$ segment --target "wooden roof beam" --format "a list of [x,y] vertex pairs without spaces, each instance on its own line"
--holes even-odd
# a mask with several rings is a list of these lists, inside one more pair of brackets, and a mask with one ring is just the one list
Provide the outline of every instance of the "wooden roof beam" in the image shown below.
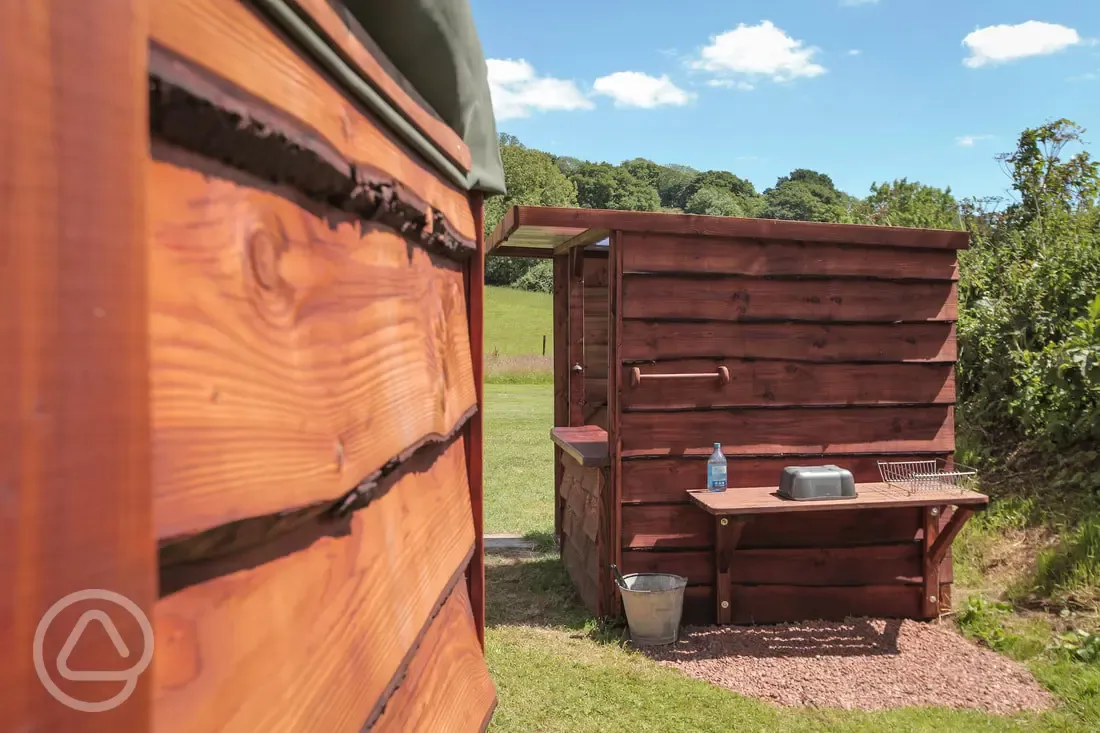
[[610,233],[608,229],[589,229],[554,247],[554,255],[566,254],[571,250],[578,247],[587,247],[609,237]]

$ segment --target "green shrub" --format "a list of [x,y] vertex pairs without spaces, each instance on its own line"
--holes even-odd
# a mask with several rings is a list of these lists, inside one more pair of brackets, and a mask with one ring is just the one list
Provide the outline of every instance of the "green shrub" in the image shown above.
[[1017,200],[1002,211],[988,211],[982,202],[968,201],[963,204],[964,219],[971,234],[971,248],[961,254],[958,386],[962,442],[984,459],[1004,459],[1024,444],[1033,457],[1053,463],[1071,451],[1085,451],[1100,438],[1100,214],[1097,203],[1100,181],[1097,165],[1083,150],[1064,159],[1064,150],[1081,145],[1081,129],[1065,119],[1022,133],[1015,152],[1000,157],[1012,173]]

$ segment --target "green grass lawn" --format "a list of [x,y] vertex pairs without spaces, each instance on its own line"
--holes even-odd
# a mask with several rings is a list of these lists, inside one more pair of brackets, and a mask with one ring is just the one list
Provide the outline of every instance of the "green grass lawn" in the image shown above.
[[549,433],[553,423],[553,384],[486,384],[484,511],[486,533],[508,532],[545,536],[553,533],[553,506],[554,452]]
[[[955,544],[956,604],[961,628],[965,634],[1024,663],[1064,703],[1058,710],[1039,716],[999,717],[976,712],[913,708],[873,714],[835,710],[781,709],[690,678],[673,669],[659,665],[621,643],[622,629],[600,627],[580,604],[555,553],[515,557],[487,557],[487,657],[500,700],[490,731],[535,731],[759,731],[795,733],[806,731],[875,732],[1100,731],[1100,660],[1087,664],[1048,649],[1059,616],[1017,613],[987,601],[1017,581],[984,572],[1025,523],[1020,508],[1006,501],[970,523]],[[553,451],[549,436],[554,406],[550,357],[541,357],[541,334],[551,334],[551,296],[490,287],[486,302],[487,327],[485,526],[487,532],[518,532],[540,539],[540,548],[549,550],[553,524]],[[1079,538],[1068,550],[1089,560],[1072,567],[1094,568],[1100,557],[1099,544],[1092,535]]]

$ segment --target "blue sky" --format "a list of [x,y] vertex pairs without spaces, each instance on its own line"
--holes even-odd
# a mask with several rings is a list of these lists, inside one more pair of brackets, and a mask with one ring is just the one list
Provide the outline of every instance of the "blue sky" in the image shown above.
[[1012,149],[1019,131],[1064,116],[1091,130],[1086,138],[1100,144],[1100,0],[774,0],[770,2],[671,0],[470,0],[487,60],[499,129],[536,148],[584,159],[618,162],[634,157],[733,171],[763,190],[793,168],[804,167],[830,174],[841,189],[864,196],[872,182],[902,177],[952,189],[959,196],[1003,195],[1009,182],[992,156]]

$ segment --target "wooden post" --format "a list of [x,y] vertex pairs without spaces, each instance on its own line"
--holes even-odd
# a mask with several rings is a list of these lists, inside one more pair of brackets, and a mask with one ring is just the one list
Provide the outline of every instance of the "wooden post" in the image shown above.
[[484,288],[485,272],[484,197],[482,191],[471,192],[470,200],[473,211],[477,240],[477,252],[473,254],[466,268],[467,302],[472,363],[478,409],[468,423],[466,448],[468,476],[474,527],[475,547],[467,572],[468,593],[479,641],[484,649],[484,535],[483,490],[484,370]]
[[[558,255],[553,257],[553,351],[554,373],[554,427],[568,427],[569,412],[568,401],[568,381],[569,377],[568,362],[568,255]],[[563,502],[560,494],[564,470],[562,460],[564,451],[556,445],[554,451],[554,531],[559,541],[559,553],[561,549],[562,530],[561,526]]]
[[931,549],[939,533],[941,515],[945,507],[925,507],[922,511],[923,520],[922,561],[922,582],[921,617],[927,619],[938,617],[939,601],[939,564],[932,564]]
[[[61,677],[57,662],[64,643],[93,609],[106,615],[130,653],[124,660],[104,633],[82,635],[73,667],[82,672],[138,669],[150,647],[139,621],[150,624],[158,589],[151,480],[145,184],[148,149],[147,8],[142,0],[65,3],[15,0],[0,6],[0,148],[0,327],[5,351],[0,359],[0,585],[6,598],[0,608],[0,645],[6,652],[0,671],[0,731],[141,732],[152,730],[153,668],[146,663],[129,695],[99,713],[69,706],[110,700],[126,687],[119,680],[70,682]],[[126,599],[144,619],[113,601],[77,602],[53,617],[39,648],[51,684],[71,699],[67,706],[39,680],[35,665],[36,629],[48,611],[71,593],[104,590]]]
[[[622,443],[620,430],[621,420],[622,366],[621,362],[622,322],[622,281],[623,259],[621,232],[615,231],[610,234],[608,307],[608,434],[609,462],[607,490],[601,494],[599,542],[608,544],[606,555],[617,565],[622,566],[621,536],[622,532]],[[600,604],[599,615],[614,617],[620,616],[621,602],[609,567],[599,568],[600,592]]]

